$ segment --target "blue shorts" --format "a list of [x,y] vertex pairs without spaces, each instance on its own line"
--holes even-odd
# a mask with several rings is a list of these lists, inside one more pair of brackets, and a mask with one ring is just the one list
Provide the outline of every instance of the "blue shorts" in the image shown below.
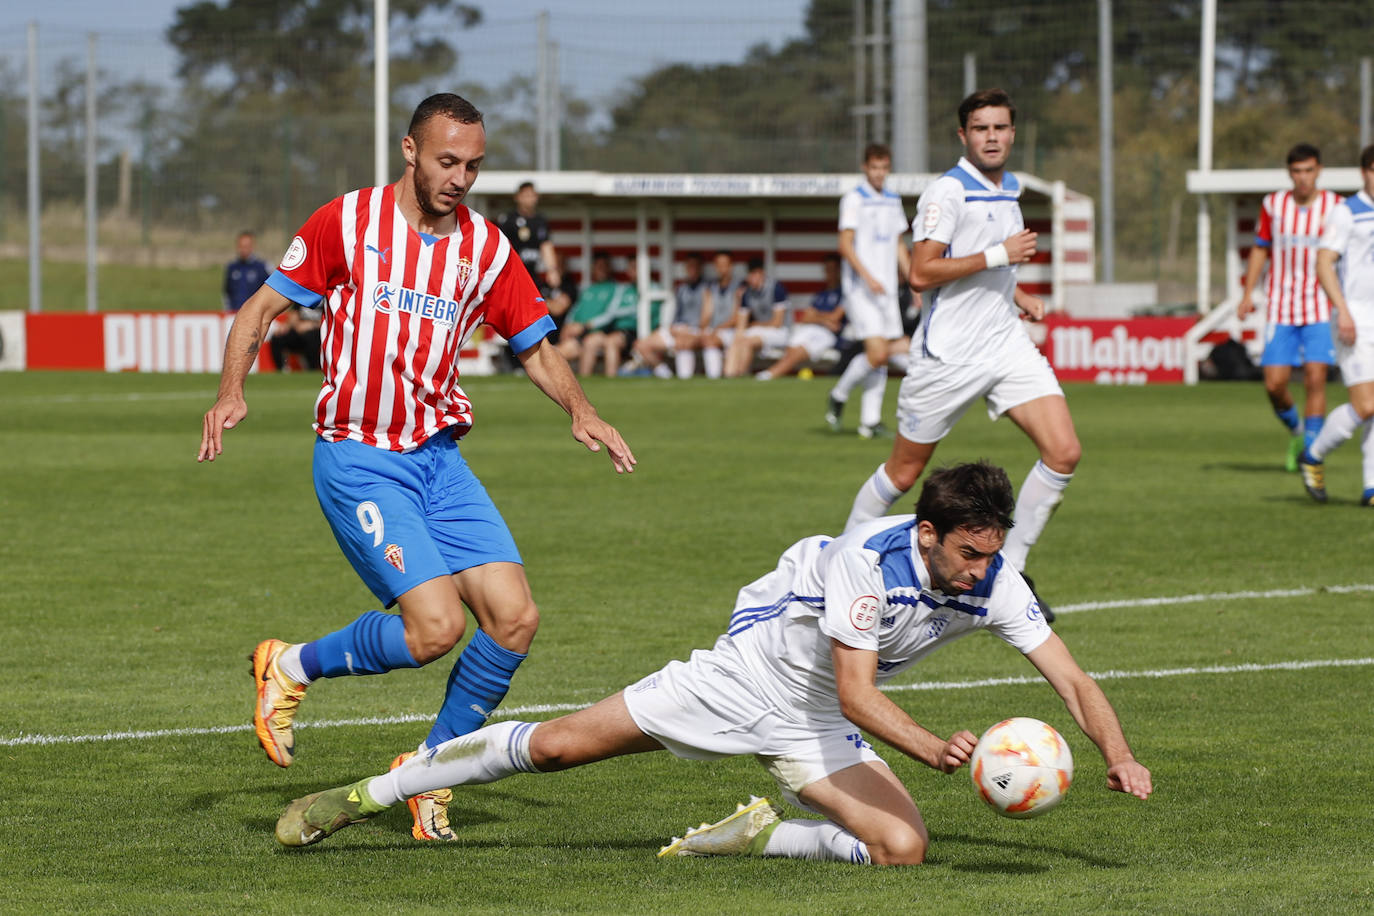
[[1335,362],[1334,345],[1329,321],[1305,325],[1269,324],[1266,329],[1265,343],[1260,362],[1262,366],[1286,366],[1297,367],[1307,363],[1318,363],[1330,365]]
[[491,562],[522,562],[510,531],[488,495],[461,455],[456,441],[447,434],[439,434],[411,452],[399,453],[349,440],[332,442],[317,438],[313,463],[314,486],[322,509],[345,556],[376,597],[390,608],[399,596],[422,582]]

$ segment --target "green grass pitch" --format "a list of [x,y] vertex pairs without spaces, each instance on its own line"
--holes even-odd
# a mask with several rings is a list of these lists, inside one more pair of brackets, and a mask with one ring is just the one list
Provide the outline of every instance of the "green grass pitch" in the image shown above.
[[[271,825],[290,798],[378,771],[425,735],[450,665],[318,684],[304,703],[295,766],[272,767],[245,726],[252,706],[246,654],[267,635],[301,641],[338,627],[374,604],[339,553],[311,492],[309,415],[316,383],[304,376],[252,378],[249,415],[213,466],[195,464],[201,418],[217,385],[210,376],[0,375],[0,655],[0,912],[522,913],[1161,912],[1374,912],[1368,839],[1374,768],[1374,591],[1330,587],[1374,585],[1374,510],[1357,507],[1360,456],[1353,442],[1327,460],[1331,505],[1311,504],[1296,477],[1279,470],[1285,440],[1257,385],[1068,390],[1086,456],[1059,512],[1030,558],[1044,598],[1067,612],[1055,626],[1087,670],[1113,674],[1102,682],[1157,790],[1147,803],[1105,791],[1102,761],[1044,682],[897,690],[893,698],[934,731],[981,730],[1006,715],[1032,715],[1057,724],[1075,750],[1077,779],[1062,807],[1036,822],[1000,820],[975,797],[965,771],[948,777],[886,752],[925,815],[933,840],[926,866],[884,870],[777,860],[655,860],[661,842],[773,786],[753,760],[691,764],[660,753],[458,791],[452,813],[462,841],[431,847],[410,840],[405,812],[392,812],[304,851],[278,848]],[[478,424],[463,449],[515,531],[544,620],[504,708],[589,703],[717,636],[741,586],[769,569],[791,541],[841,527],[854,491],[888,447],[823,429],[826,382],[589,381],[592,400],[629,438],[641,467],[625,479],[571,440],[564,416],[522,378],[472,379]],[[1034,675],[1032,667],[993,637],[973,636],[905,674],[898,686]],[[1020,432],[973,409],[937,453],[937,463],[986,457],[1005,465],[1018,486],[1035,454]],[[115,740],[35,741],[138,732]]]

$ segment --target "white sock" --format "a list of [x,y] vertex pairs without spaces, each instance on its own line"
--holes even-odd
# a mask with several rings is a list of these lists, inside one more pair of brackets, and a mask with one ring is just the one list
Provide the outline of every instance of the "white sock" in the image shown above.
[[847,531],[864,522],[883,516],[895,501],[903,496],[905,492],[897,488],[886,472],[884,464],[880,464],[872,475],[863,484],[856,495],[845,529]]
[[842,402],[847,402],[852,389],[863,382],[873,368],[863,353],[859,353],[850,362],[831,391],[831,397]]
[[880,423],[882,416],[882,406],[885,393],[887,377],[887,370],[886,365],[871,369],[863,381],[863,390],[861,396],[861,402],[860,421],[863,426],[872,427]]
[[367,786],[368,794],[381,805],[391,806],[404,799],[427,792],[448,787],[492,782],[520,772],[536,773],[529,754],[530,737],[538,723],[508,721],[489,726],[444,742],[434,749],[418,753],[399,767],[372,779]]
[[300,660],[300,652],[305,644],[290,644],[278,657],[276,664],[281,673],[287,678],[301,684],[308,684],[312,681],[307,677]]
[[667,367],[666,363],[659,363],[653,367],[653,374],[660,379],[671,379],[673,376],[672,370]]
[[690,378],[694,375],[696,366],[696,357],[695,350],[678,351],[675,355],[676,374],[679,379],[686,379]]
[[723,372],[723,351],[719,348],[703,348],[702,353],[706,376],[711,379],[717,379],[721,377]]
[[1308,448],[1309,455],[1321,462],[1327,455],[1350,438],[1361,423],[1359,416],[1352,405],[1347,403],[1331,411],[1324,423],[1321,432]]
[[1365,490],[1374,489],[1374,418],[1363,421],[1362,428],[1363,480],[1363,486]]
[[851,833],[833,822],[825,820],[793,819],[781,822],[774,828],[765,845],[761,855],[801,859],[850,862],[856,864],[871,864],[871,857],[865,844]]
[[1018,571],[1024,570],[1030,548],[1034,545],[1063,498],[1064,492],[1072,478],[1072,474],[1062,474],[1054,471],[1038,460],[1029,473],[1019,492],[1015,509],[1015,523],[1006,538],[1002,552]]

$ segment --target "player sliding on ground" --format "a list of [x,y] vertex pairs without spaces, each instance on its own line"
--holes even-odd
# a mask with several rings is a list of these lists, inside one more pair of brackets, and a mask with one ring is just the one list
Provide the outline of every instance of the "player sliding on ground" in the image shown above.
[[979,462],[935,471],[923,485],[916,515],[873,520],[837,539],[809,536],[785,550],[776,569],[741,590],[727,630],[710,650],[698,650],[587,709],[548,722],[501,722],[430,748],[385,774],[297,799],[280,816],[275,835],[285,846],[307,846],[415,796],[445,787],[492,782],[519,773],[548,773],[623,755],[666,749],[683,758],[706,759],[751,754],[773,775],[782,798],[821,817],[783,820],[770,800],[755,797],[726,818],[673,839],[658,855],[748,854],[875,864],[922,863],[930,838],[910,794],[860,732],[945,773],[967,764],[977,739],[965,729],[943,739],[922,727],[877,687],[944,644],[984,627],[1023,652],[1063,699],[1074,718],[1105,756],[1108,787],[1146,799],[1152,791],[1150,771],[1135,760],[1110,702],[1043,620],[1029,587],[999,552],[1011,523],[1012,489],[1003,469]]

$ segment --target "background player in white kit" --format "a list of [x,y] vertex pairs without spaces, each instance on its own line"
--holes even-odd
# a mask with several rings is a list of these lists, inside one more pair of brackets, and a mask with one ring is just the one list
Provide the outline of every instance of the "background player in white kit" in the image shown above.
[[915,483],[940,441],[977,398],[984,397],[992,420],[1005,413],[1035,444],[1041,455],[1020,489],[1015,522],[1003,552],[1018,570],[1024,570],[1029,552],[1061,500],[1082,453],[1067,404],[1051,366],[1030,340],[1017,311],[1038,322],[1045,314],[1045,303],[1016,286],[1016,265],[1029,261],[1035,251],[1036,234],[1025,228],[1019,204],[1020,184],[1006,166],[1015,135],[1015,108],[1006,92],[991,88],[970,95],[959,107],[959,137],[966,155],[922,194],[914,223],[910,275],[912,287],[926,294],[921,325],[913,339],[910,363],[898,397],[898,434],[889,457],[859,489],[845,530],[881,515]]
[[543,773],[628,754],[667,749],[679,757],[704,760],[751,753],[772,774],[784,799],[824,818],[780,820],[768,799],[755,798],[716,824],[673,839],[658,855],[746,854],[889,865],[922,863],[930,840],[921,815],[908,791],[860,732],[947,774],[967,763],[978,739],[965,729],[943,739],[924,728],[877,687],[940,646],[985,628],[1020,650],[1047,680],[1106,759],[1108,788],[1146,799],[1152,792],[1151,772],[1135,760],[1109,700],[1043,620],[1029,587],[999,552],[1011,519],[1012,491],[1004,470],[981,462],[937,470],[926,480],[914,516],[876,520],[837,539],[814,535],[785,550],[776,569],[741,590],[726,633],[708,650],[698,650],[587,709],[543,723],[503,722],[448,742],[383,775],[298,799],[280,817],[275,834],[285,846],[308,845],[414,795],[444,786],[490,782],[518,773]]
[[[1321,238],[1316,269],[1321,284],[1336,312],[1336,354],[1350,402],[1331,411],[1319,434],[1303,452],[1300,463],[1306,489],[1319,502],[1327,501],[1322,460],[1359,430],[1361,434],[1363,459],[1363,490],[1360,500],[1362,505],[1374,507],[1374,415],[1374,144],[1361,151],[1360,164],[1363,190],[1337,205],[1329,216]],[[1337,276],[1337,261],[1340,260],[1341,276]]]
[[843,261],[842,286],[851,339],[864,342],[864,357],[854,356],[830,392],[826,420],[833,430],[839,431],[843,409],[855,387],[862,386],[859,435],[867,439],[887,432],[880,426],[889,359],[906,351],[909,342],[904,338],[896,286],[908,275],[908,253],[903,240],[908,224],[899,194],[883,188],[891,169],[891,152],[884,144],[871,144],[865,149],[862,169],[866,180],[843,196],[840,205],[838,249]]

